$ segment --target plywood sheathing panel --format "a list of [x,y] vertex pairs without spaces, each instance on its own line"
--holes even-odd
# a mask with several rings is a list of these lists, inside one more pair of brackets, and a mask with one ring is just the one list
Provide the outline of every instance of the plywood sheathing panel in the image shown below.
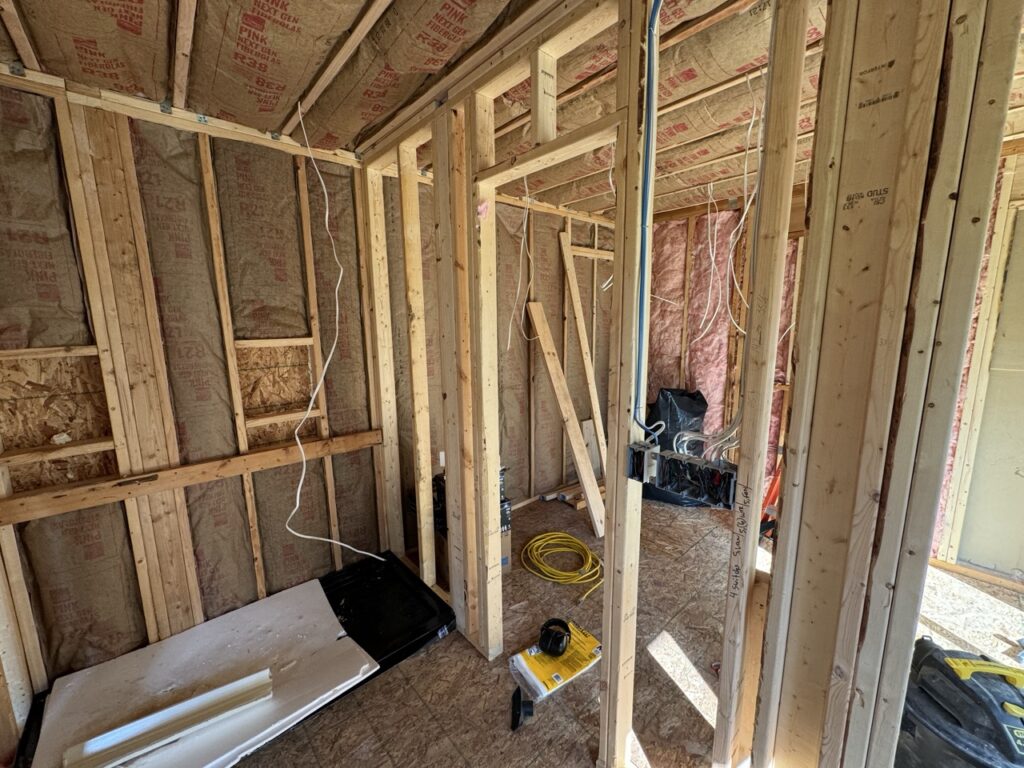
[[[16,360],[0,362],[0,437],[6,450],[39,447],[110,435],[110,424],[98,361],[95,357]],[[116,463],[110,451],[96,454],[12,467],[9,471],[14,492],[116,474]]]
[[679,386],[680,362],[682,351],[681,329],[683,329],[686,297],[686,254],[688,221],[678,220],[654,224],[652,240],[651,304],[649,326],[647,403],[654,402],[661,388],[674,388]]
[[[534,424],[535,488],[540,492],[551,490],[563,484],[563,426],[557,400],[545,367],[544,355],[536,342],[533,346],[533,368]],[[564,227],[564,219],[547,214],[536,214],[530,217],[534,232],[533,258],[534,272],[534,300],[542,304],[552,330],[554,347],[560,360],[564,360],[563,327],[563,270],[558,236]],[[533,336],[531,325],[527,322],[525,326],[529,335]]]
[[[306,125],[310,140],[315,146],[328,148],[351,147],[359,134],[393,111],[415,93],[426,80],[460,55],[481,37],[506,7],[508,0],[475,0],[471,2],[453,2],[449,0],[395,0],[306,117]],[[299,141],[302,132],[298,129],[291,134]]]
[[146,632],[133,560],[123,510],[120,505],[106,505],[19,525],[18,534],[35,609],[39,621],[48,674],[52,678],[113,658],[145,644]]
[[[195,135],[150,123],[134,122],[132,128],[134,152],[152,264],[180,458],[185,464],[234,455],[238,453],[214,284],[212,251],[209,243]],[[232,478],[185,488],[201,597],[205,614],[212,618],[257,599],[247,518],[241,478]]]
[[[274,593],[314,578],[320,577],[333,570],[330,545],[322,542],[305,540],[294,535],[285,528],[285,522],[294,505],[295,493],[301,470],[301,464],[293,464],[285,467],[254,473],[253,480],[268,593]],[[300,507],[292,521],[291,527],[303,534],[324,537],[330,536],[322,461],[311,461],[307,463]]]
[[0,348],[11,349],[28,347],[91,344],[92,338],[86,322],[82,285],[69,227],[68,208],[60,173],[53,114],[48,98],[0,87],[0,216],[0,258],[6,278],[0,282]]
[[292,160],[287,154],[238,142],[214,139],[213,146],[234,330],[237,339],[300,337],[309,335],[302,262],[298,207]]
[[197,112],[229,120],[266,131],[279,129],[333,49],[346,35],[363,5],[359,0],[291,0],[287,2],[267,2],[263,0],[204,0],[197,5],[187,105]]
[[308,345],[262,348],[238,348],[237,355],[240,388],[245,415],[251,417],[305,409],[315,380]]
[[142,96],[158,102],[166,99],[170,67],[171,14],[175,4],[169,0],[77,0],[73,2],[21,2],[19,9],[44,71],[82,84]]
[[[248,429],[248,441],[250,449],[294,441],[294,431],[299,419],[295,420],[253,427]],[[300,431],[300,436],[304,439],[314,438],[317,432],[315,419],[312,418],[305,423]],[[304,411],[305,404],[301,407]]]
[[521,208],[498,204],[496,210],[496,258],[497,284],[502,287],[497,291],[499,362],[499,411],[501,435],[500,453],[502,466],[506,467],[505,492],[507,497],[514,500],[526,498],[530,493],[530,369],[529,358],[532,344],[527,340],[534,335],[528,319],[522,319],[525,305],[529,298],[530,258],[523,249],[529,226]]

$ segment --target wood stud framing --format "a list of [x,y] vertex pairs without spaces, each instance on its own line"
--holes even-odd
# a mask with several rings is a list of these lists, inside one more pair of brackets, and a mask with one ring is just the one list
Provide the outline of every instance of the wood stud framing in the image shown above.
[[[563,231],[560,235],[560,249],[562,254],[571,309],[580,346],[584,373],[587,384],[591,407],[591,417],[594,423],[602,473],[607,473],[607,446],[605,437],[604,420],[602,416],[603,406],[598,395],[591,348],[589,343],[585,316],[579,291],[579,284],[574,260],[576,252],[571,245],[571,234]],[[603,529],[603,518],[600,523]]]
[[[739,436],[739,455],[734,516],[727,577],[723,652],[713,758],[716,765],[734,765],[746,758],[736,732],[751,725],[739,722],[740,705],[744,687],[756,686],[759,675],[748,664],[758,658],[745,652],[753,586],[772,407],[774,399],[774,379],[789,225],[791,194],[795,164],[797,124],[804,59],[803,41],[806,32],[809,4],[806,0],[796,0],[775,6],[768,80],[761,185],[752,245],[757,268],[753,273],[742,385],[743,408]],[[753,710],[744,713],[753,718]]]
[[961,417],[961,430],[954,454],[951,481],[942,522],[943,528],[937,554],[940,560],[956,564],[973,474],[974,461],[984,413],[992,354],[995,341],[1004,283],[1011,246],[1015,239],[1017,211],[1011,210],[1010,197],[1017,164],[1017,155],[1005,158],[1001,183],[1000,197],[993,233],[987,280],[978,313],[975,341],[975,350],[971,358]]
[[[323,351],[321,347],[321,333],[317,295],[317,287],[309,196],[308,176],[305,158],[295,157],[296,181],[299,204],[303,249],[303,259],[308,319],[311,334],[309,342],[314,387],[318,389],[314,407],[305,412],[305,417],[315,419],[318,434],[321,440],[330,437],[331,430],[329,425]],[[330,538],[337,542],[341,540],[340,522],[337,507],[333,460],[326,455],[323,459],[323,466]],[[331,544],[332,564],[337,569],[342,568],[342,549],[340,545]]]
[[402,517],[393,343],[384,216],[383,179],[380,171],[365,170],[356,172],[357,226],[360,231],[360,270],[368,297],[367,302],[369,313],[366,319],[368,339],[367,353],[371,364],[371,417],[372,428],[382,430],[383,444],[374,447],[374,461],[377,474],[377,499],[381,546],[398,555],[405,551]]
[[[305,156],[355,167],[357,229],[372,430],[331,438],[323,390],[310,412],[319,435],[305,444],[308,456],[324,461],[332,538],[340,538],[331,455],[373,447],[381,546],[405,559],[383,178],[397,172],[400,191],[413,422],[419,575],[431,587],[435,581],[430,432],[419,185],[433,183],[451,595],[459,629],[490,660],[503,652],[498,475],[499,457],[496,205],[526,203],[496,193],[499,185],[615,142],[615,252],[600,249],[595,228],[609,219],[532,201],[529,208],[567,218],[560,240],[567,289],[564,309],[575,324],[608,489],[604,507],[540,304],[528,303],[597,531],[605,530],[605,590],[599,766],[626,766],[631,727],[639,561],[640,485],[624,479],[627,446],[645,437],[632,415],[647,381],[640,308],[648,302],[640,244],[654,217],[644,220],[639,179],[655,158],[642,156],[643,105],[648,0],[538,1],[387,121],[360,149],[366,156],[306,149],[291,141],[184,110],[196,2],[179,2],[170,114],[148,102],[108,91],[69,92],[63,80],[31,70],[23,79],[0,67],[0,83],[53,97],[96,344],[0,353],[0,359],[97,356],[111,419],[111,436],[0,454],[0,635],[5,643],[0,672],[10,694],[0,698],[0,733],[21,723],[28,689],[49,685],[12,525],[102,503],[124,503],[149,637],[154,641],[203,620],[183,487],[231,475],[243,477],[259,596],[266,595],[251,473],[298,460],[294,446],[249,451],[247,430],[256,425],[298,421],[305,411],[246,417],[238,385],[237,349],[308,346],[315,377],[323,370]],[[929,504],[937,492],[938,448],[948,435],[964,315],[969,312],[972,259],[954,265],[948,253],[977,253],[1003,117],[1021,13],[1005,0],[916,0],[900,13],[872,15],[859,0],[831,5],[817,121],[808,253],[802,266],[800,306],[785,493],[770,594],[754,573],[787,239],[793,232],[793,179],[804,56],[823,46],[805,44],[809,0],[775,3],[770,66],[751,74],[767,78],[765,146],[756,219],[748,339],[741,398],[739,496],[731,546],[715,765],[736,766],[751,753],[758,768],[777,758],[826,765],[883,764],[891,754],[905,676],[906,649],[924,572]],[[180,467],[141,206],[131,154],[130,117],[197,132],[216,283],[240,456]],[[210,136],[244,141],[294,154],[311,337],[234,340]],[[958,191],[920,233],[946,272],[918,285],[917,301],[940,301],[911,338],[931,355],[906,375],[913,385],[894,439],[911,458],[897,459],[892,478],[908,513],[890,498],[877,559],[872,550],[917,239],[942,55],[955,35],[967,36],[952,47],[950,92],[972,115],[945,122],[944,142],[960,141],[965,176],[933,179]],[[879,119],[856,107],[863,48],[880,40],[904,56],[900,113],[876,147],[875,162],[843,162]],[[595,259],[585,278],[596,296],[598,260],[610,261],[614,272],[607,446],[575,257]],[[861,378],[847,387],[829,367],[836,327],[851,327],[854,314],[829,292],[846,269],[832,252],[854,248],[871,267],[879,290],[851,275],[849,289],[872,308],[871,325],[847,351],[865,364]],[[11,494],[9,466],[113,450],[121,477]],[[810,471],[839,409],[856,400],[856,430],[839,456],[853,465],[849,504],[819,527],[832,493]],[[617,21],[619,62],[558,95],[558,58]],[[886,189],[888,219],[872,239],[850,244],[840,203],[859,186]],[[558,136],[558,104],[615,77],[617,111]],[[349,59],[392,0],[373,0],[302,98],[307,111]],[[734,0],[660,38],[654,54],[752,6],[755,0]],[[816,561],[799,543],[808,536],[845,537],[822,584],[811,584],[806,572]],[[529,76],[532,82],[530,111],[495,129],[494,99]],[[868,611],[869,638],[860,633],[867,583],[895,577],[892,609]],[[29,70],[39,69],[12,0],[0,0],[0,15]],[[494,137],[530,122],[533,149],[498,163]],[[747,74],[657,109],[660,115],[746,81]],[[593,247],[572,246],[571,219],[595,226]],[[433,176],[419,172],[416,150],[432,138]],[[989,68],[971,92],[983,28]],[[690,265],[697,210],[666,214],[686,218]],[[889,163],[891,183],[872,186],[877,163]],[[811,614],[828,642],[809,648]],[[687,374],[685,309],[680,374]],[[297,108],[282,127],[287,134],[299,124]],[[822,595],[836,598],[822,617]],[[765,621],[763,661],[756,650]]]
[[[75,146],[88,221],[79,231],[79,244],[89,238],[92,248],[82,248],[84,272],[96,274],[97,282],[88,290],[96,325],[105,324],[110,347],[96,341],[101,353],[101,365],[111,366],[120,417],[111,419],[117,444],[121,428],[127,453],[118,457],[121,472],[139,473],[177,464],[177,447],[170,421],[170,404],[160,378],[164,363],[159,338],[147,244],[133,227],[132,208],[141,207],[134,184],[134,166],[127,140],[127,117],[72,104],[69,121]],[[140,498],[126,509],[139,571],[145,569],[143,604],[149,630],[162,638],[202,621],[195,562],[183,493],[175,491]]]
[[534,145],[539,145],[553,140],[557,134],[557,89],[556,58],[545,47],[539,47],[533,53],[531,59],[531,128]]
[[963,167],[936,330],[914,465],[885,645],[877,673],[879,684],[869,742],[868,763],[876,766],[893,760],[916,628],[937,509],[944,476],[946,453],[953,421],[981,261],[992,203],[1003,122],[1011,83],[1022,10],[1020,3],[991,0],[986,4],[981,56],[985,66],[976,66],[971,115],[963,159]]
[[480,619],[479,648],[489,660],[495,658],[503,649],[502,627],[499,465],[500,430],[498,408],[496,202],[494,185],[479,180],[483,170],[493,165],[495,157],[493,99],[477,91],[467,103],[466,191],[463,199],[467,208],[469,246],[469,295],[474,427],[473,443],[477,521],[476,529]]
[[604,533],[604,505],[579,422],[573,407],[571,395],[554,344],[542,304],[529,302],[527,308],[537,336],[561,414],[578,479],[590,514],[593,531],[599,539]]
[[633,416],[638,392],[646,391],[646,347],[637,340],[641,329],[638,308],[641,302],[649,306],[649,296],[640,292],[641,279],[650,282],[650,261],[640,262],[640,239],[652,226],[649,212],[645,221],[639,183],[645,169],[653,173],[653,156],[643,157],[641,141],[645,121],[653,119],[638,100],[647,76],[658,77],[658,60],[647,61],[651,41],[646,39],[646,22],[651,4],[646,0],[619,0],[618,65],[616,84],[616,107],[625,112],[616,132],[616,188],[619,192],[616,206],[609,391],[608,442],[609,468],[606,478],[605,573],[602,637],[604,646],[601,669],[602,691],[598,765],[602,768],[624,768],[628,759],[628,739],[632,728],[639,566],[641,484],[626,478],[626,451],[629,444],[646,438]]
[[432,455],[430,437],[429,388],[427,364],[426,323],[424,304],[423,269],[418,171],[416,164],[416,146],[404,145],[399,148],[399,177],[407,319],[411,394],[413,414],[414,470],[420,579],[430,587],[436,583],[434,541],[433,495],[432,490]]
[[[236,437],[240,454],[248,453],[248,426],[242,399],[237,360],[218,196],[212,154],[212,142],[208,136],[198,136],[198,143],[204,192],[214,269],[214,277],[220,322],[225,352],[225,362],[231,395]],[[261,599],[267,595],[266,577],[252,475],[246,471],[242,476],[257,594]]]
[[475,518],[474,489],[472,478],[472,452],[467,448],[472,437],[472,401],[466,384],[471,378],[468,321],[468,294],[464,208],[458,202],[465,189],[465,125],[463,108],[448,108],[438,112],[433,126],[434,204],[435,242],[438,264],[441,370],[443,398],[443,417],[446,453],[446,513],[448,526],[449,572],[451,602],[460,632],[474,643],[476,629],[476,570],[467,565],[476,548],[471,526]]

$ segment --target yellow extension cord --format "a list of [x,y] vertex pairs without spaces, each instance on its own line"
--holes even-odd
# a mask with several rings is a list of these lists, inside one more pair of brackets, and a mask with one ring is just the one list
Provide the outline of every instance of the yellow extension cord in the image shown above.
[[[521,554],[523,565],[528,571],[545,580],[565,585],[592,584],[580,599],[581,602],[603,584],[602,561],[588,546],[578,539],[564,532],[550,532],[537,535],[528,541]],[[570,553],[580,558],[581,564],[577,570],[571,571],[560,570],[549,563],[548,558],[559,553]]]

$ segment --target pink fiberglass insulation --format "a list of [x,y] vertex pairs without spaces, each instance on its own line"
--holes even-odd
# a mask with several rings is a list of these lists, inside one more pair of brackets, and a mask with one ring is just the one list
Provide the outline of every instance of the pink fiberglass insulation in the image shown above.
[[648,374],[647,403],[654,402],[660,389],[678,387],[681,372],[682,330],[684,313],[686,269],[687,220],[676,220],[655,224],[652,240],[651,292],[648,349]]
[[704,424],[704,432],[710,434],[720,431],[725,425],[725,398],[728,380],[728,349],[731,323],[729,311],[729,303],[733,288],[730,266],[729,242],[739,223],[740,214],[737,210],[703,216],[696,220],[694,236],[694,251],[691,258],[688,315],[687,366],[688,375],[685,384],[688,389],[701,391],[708,403]]

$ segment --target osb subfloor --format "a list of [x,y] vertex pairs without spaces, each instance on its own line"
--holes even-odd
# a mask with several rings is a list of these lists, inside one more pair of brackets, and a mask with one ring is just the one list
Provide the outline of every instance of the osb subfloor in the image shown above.
[[[538,503],[515,511],[513,518],[513,570],[503,578],[505,654],[490,664],[458,633],[447,637],[305,720],[242,763],[246,768],[412,767],[535,768],[590,768],[596,759],[599,718],[597,667],[537,706],[535,719],[515,734],[510,732],[510,697],[514,687],[508,668],[508,656],[534,642],[540,626],[548,617],[566,617],[600,636],[603,595],[600,588],[578,606],[581,589],[545,582],[522,569],[517,556],[529,538],[544,531],[565,530],[601,551],[590,531],[586,512],[577,512],[558,502]],[[720,658],[728,518],[720,512],[645,502],[642,528],[634,728],[651,767],[708,765],[713,729],[681,690],[681,683],[712,717],[707,701],[717,683],[711,664]]]
[[987,656],[1001,663],[1024,666],[1024,598],[1024,593],[974,579],[964,575],[930,567],[928,572],[918,628],[918,636],[929,635],[941,646]]
[[[572,619],[599,636],[601,631],[602,589],[577,605],[581,589],[544,582],[523,570],[517,555],[532,535],[564,529],[601,551],[590,531],[587,515],[558,502],[538,503],[513,513],[513,569],[503,579],[505,655],[488,664],[460,634],[449,636],[307,719],[243,762],[246,768],[416,767],[531,768],[590,768],[596,759],[599,721],[598,674],[596,667],[538,706],[534,720],[514,735],[509,729],[510,695],[514,687],[507,665],[508,656],[534,642],[542,621],[555,616]],[[645,500],[641,540],[634,730],[651,768],[670,768],[709,765],[717,681],[711,665],[720,659],[729,516],[717,510],[679,508]],[[919,632],[930,634],[941,644],[1011,661],[1020,649],[1014,643],[1024,632],[1024,596],[931,568],[929,574]]]

